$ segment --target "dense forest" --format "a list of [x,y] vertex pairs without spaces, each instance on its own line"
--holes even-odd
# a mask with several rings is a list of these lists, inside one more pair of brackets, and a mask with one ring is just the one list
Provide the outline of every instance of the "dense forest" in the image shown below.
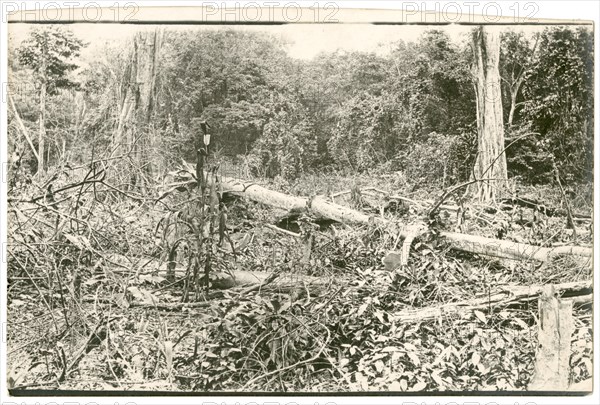
[[[217,153],[242,159],[252,175],[293,180],[304,174],[327,170],[348,173],[401,171],[416,183],[440,186],[468,179],[476,151],[476,116],[472,72],[473,56],[467,38],[457,44],[442,30],[428,30],[416,43],[394,42],[389,55],[345,51],[321,55],[308,62],[287,57],[285,41],[270,34],[223,29],[211,31],[169,31],[168,27],[142,33],[126,42],[100,49],[104,57],[83,62],[77,58],[84,44],[62,27],[38,29],[11,56],[11,87],[16,110],[11,108],[10,149],[22,162],[26,174],[33,174],[40,170],[35,154],[19,134],[17,111],[37,150],[40,102],[45,104],[43,163],[51,167],[67,160],[78,165],[107,151],[118,132],[132,66],[132,48],[153,40],[150,96],[145,126],[135,130],[151,140],[142,151],[149,158],[160,157],[162,169],[169,168],[173,161],[196,159],[191,145],[195,119],[208,121],[212,127]],[[502,105],[507,139],[523,138],[507,149],[509,176],[528,184],[546,184],[553,181],[552,157],[569,184],[589,183],[592,179],[593,147],[593,37],[590,29],[558,26],[528,36],[516,27],[502,33],[500,63]],[[40,66],[45,56],[39,54],[42,41],[47,41],[47,67]]]
[[335,51],[304,60],[290,56],[288,39],[265,31],[218,27],[209,29],[148,27],[116,41],[85,42],[64,25],[35,25],[19,41],[9,41],[8,152],[9,258],[9,349],[10,388],[180,390],[375,391],[514,390],[548,389],[549,379],[539,382],[538,315],[549,284],[572,306],[573,343],[555,389],[566,388],[591,378],[591,265],[594,122],[594,34],[589,26],[503,27],[500,31],[478,26],[462,35],[451,35],[443,28],[426,30],[414,41],[391,39],[386,52]]

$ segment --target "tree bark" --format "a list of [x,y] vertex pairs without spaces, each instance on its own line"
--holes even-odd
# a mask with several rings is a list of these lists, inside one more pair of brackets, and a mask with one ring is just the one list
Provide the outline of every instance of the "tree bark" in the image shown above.
[[528,391],[566,391],[569,386],[569,379],[571,348],[571,340],[574,327],[572,314],[573,306],[571,301],[560,299],[556,297],[554,286],[544,286],[539,302],[538,350],[536,356],[535,373],[528,387]]
[[512,128],[516,111],[516,107],[520,104],[517,101],[519,92],[522,85],[524,81],[525,74],[529,69],[531,65],[532,60],[536,52],[539,39],[539,37],[536,37],[536,40],[529,57],[515,77],[514,70],[513,71],[510,78],[503,78],[509,87],[510,99],[510,106],[508,119],[508,123],[509,128]]
[[[245,196],[254,201],[294,213],[309,211],[316,216],[347,224],[361,224],[378,223],[389,229],[396,228],[400,237],[405,238],[414,236],[414,224],[399,227],[397,223],[380,218],[367,215],[359,211],[332,203],[320,196],[310,199],[299,197],[291,196],[251,183],[244,183],[222,176],[221,181],[224,191],[241,196]],[[560,255],[576,255],[590,258],[593,256],[592,249],[583,247],[567,246],[548,248],[502,240],[451,232],[440,232],[440,236],[445,238],[453,249],[487,256],[517,260],[537,260],[543,262]]]
[[[320,286],[327,285],[330,281],[326,278],[322,278],[313,276],[309,276],[301,274],[281,274],[271,281],[272,274],[265,272],[256,272],[237,270],[231,273],[217,272],[213,272],[209,277],[212,288],[220,290],[249,285],[264,285],[268,284],[282,288],[288,286],[292,287],[305,284],[312,286]],[[187,272],[183,269],[174,269],[174,275],[178,277],[184,277]],[[165,274],[161,269],[160,274]]]
[[144,172],[148,177],[153,178],[155,171],[155,167],[159,159],[159,155],[153,155],[156,145],[156,140],[154,132],[154,128],[151,120],[155,105],[156,80],[158,59],[160,43],[160,33],[157,28],[152,32],[142,34],[138,34],[138,59],[137,80],[139,92],[138,124],[146,133],[140,144],[140,158],[144,163]]
[[13,110],[14,115],[20,130],[31,148],[32,152],[37,160],[39,161],[39,156],[37,151],[31,139],[27,130],[19,114],[13,99],[9,92],[8,97],[9,103]]
[[472,46],[474,58],[474,72],[476,96],[478,139],[478,150],[474,172],[475,179],[482,180],[476,183],[476,190],[477,198],[483,202],[489,202],[495,200],[498,189],[502,190],[508,177],[507,173],[506,156],[504,152],[504,131],[499,68],[500,46],[500,39],[499,34],[495,29],[481,26],[472,33]]
[[43,64],[42,71],[44,76],[42,79],[40,93],[39,129],[38,136],[38,154],[37,152],[38,162],[37,173],[41,174],[45,172],[45,137],[46,133],[45,128],[46,95],[47,89],[47,82],[45,72],[46,68],[44,62]]
[[126,85],[119,120],[113,141],[121,152],[125,152],[123,147],[127,144],[127,150],[131,152],[130,158],[133,163],[131,181],[133,186],[145,187],[146,178],[153,175],[150,151],[154,148],[155,142],[150,123],[155,102],[156,69],[158,58],[160,40],[159,30],[157,29],[152,32],[143,32],[136,34],[134,39],[132,57],[125,76]]
[[[536,286],[506,286],[481,298],[476,298],[471,300],[451,303],[433,307],[406,310],[399,312],[393,314],[393,319],[398,322],[419,322],[437,319],[441,317],[460,314],[476,310],[483,311],[504,308],[509,305],[529,302],[537,299],[543,292],[545,286],[538,285]],[[562,300],[572,306],[573,302],[585,303],[592,302],[593,297],[589,292],[592,288],[592,281],[583,281],[555,285],[553,288],[558,292],[567,293],[574,298],[566,298]]]
[[509,127],[512,127],[516,108],[517,99],[519,88],[521,86],[511,86],[510,89],[510,97],[511,101],[508,119],[508,123]]

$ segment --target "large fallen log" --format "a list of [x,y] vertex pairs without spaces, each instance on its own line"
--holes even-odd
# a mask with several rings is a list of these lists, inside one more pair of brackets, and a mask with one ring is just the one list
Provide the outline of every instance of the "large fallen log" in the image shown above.
[[[539,285],[534,286],[509,286],[503,287],[497,291],[483,297],[465,301],[450,303],[433,307],[406,310],[392,314],[394,320],[398,322],[420,322],[430,320],[435,320],[441,317],[454,315],[454,316],[478,310],[483,312],[496,309],[500,310],[508,305],[529,302],[537,300],[542,293],[545,286]],[[573,303],[584,304],[591,301],[594,297],[590,293],[592,290],[592,281],[581,281],[554,285],[554,290],[561,293],[565,300],[572,300]]]
[[564,246],[548,248],[505,240],[501,240],[465,234],[450,232],[441,232],[441,235],[450,242],[452,247],[461,250],[482,255],[509,259],[532,260],[547,261],[554,257],[562,255],[572,255],[585,257],[589,258],[593,258],[593,250],[590,248],[575,246]]
[[[379,223],[385,226],[397,226],[392,222],[379,217],[370,216],[353,209],[327,201],[324,197],[305,198],[292,196],[265,188],[257,184],[240,182],[234,179],[223,177],[221,180],[224,192],[228,192],[240,196],[244,196],[256,202],[293,212],[310,211],[317,216],[331,219],[344,224],[367,224],[371,222]],[[563,255],[574,255],[592,258],[593,252],[591,248],[572,246],[564,246],[552,248],[548,248],[502,240],[451,232],[440,232],[440,236],[444,237],[452,248],[459,250],[482,255],[515,260],[532,260],[547,261],[556,256]],[[413,237],[414,223],[404,229],[400,226],[399,233],[402,238]]]

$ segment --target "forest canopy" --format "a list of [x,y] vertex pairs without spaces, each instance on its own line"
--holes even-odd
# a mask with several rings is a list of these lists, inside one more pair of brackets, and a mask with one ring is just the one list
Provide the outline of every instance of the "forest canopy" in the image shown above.
[[[253,175],[290,180],[319,169],[346,172],[401,171],[414,180],[434,185],[455,183],[469,178],[477,152],[473,57],[466,35],[451,37],[444,29],[429,29],[414,41],[392,40],[388,52],[339,51],[321,54],[308,61],[288,56],[289,42],[266,32],[245,31],[228,28],[176,30],[156,28],[156,54],[152,62],[153,100],[145,127],[152,141],[141,147],[148,156],[161,156],[163,170],[182,157],[191,162],[196,158],[192,144],[195,118],[211,123],[216,153],[240,159]],[[52,166],[64,161],[79,163],[110,148],[118,131],[132,65],[134,37],[96,47],[102,52],[80,56],[80,51],[88,45],[74,36],[67,27],[33,27],[23,42],[11,45],[10,79],[14,104],[9,116],[9,150],[18,155],[30,173],[38,172],[38,162]],[[506,150],[509,176],[529,184],[552,182],[554,162],[568,181],[591,182],[593,165],[593,33],[586,27],[551,26],[536,32],[522,32],[518,27],[506,28],[501,37],[500,70],[506,144],[516,141]],[[29,143],[21,134],[27,130]]]

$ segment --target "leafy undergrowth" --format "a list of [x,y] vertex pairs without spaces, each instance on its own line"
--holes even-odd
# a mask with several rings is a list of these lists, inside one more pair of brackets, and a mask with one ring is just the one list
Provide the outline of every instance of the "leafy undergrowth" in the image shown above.
[[[239,287],[228,290],[203,292],[198,301],[181,306],[183,281],[166,277],[167,261],[159,224],[167,213],[163,206],[176,206],[190,196],[173,196],[158,204],[124,202],[106,190],[79,194],[67,216],[54,212],[68,209],[45,201],[14,204],[10,226],[8,363],[10,384],[15,388],[235,391],[436,391],[525,390],[534,368],[537,339],[537,299],[502,307],[497,306],[420,321],[402,321],[402,311],[484,298],[503,286],[552,284],[591,279],[592,267],[566,256],[545,264],[496,260],[452,251],[433,231],[415,242],[408,265],[398,272],[386,272],[380,259],[390,250],[399,247],[397,231],[369,225],[352,229],[329,223],[317,231],[307,259],[306,219],[301,218],[297,225],[301,238],[263,226],[277,218],[279,213],[246,201],[230,200],[228,226],[235,253],[224,244],[215,249],[213,272],[242,271],[277,274],[285,282],[268,284],[257,290]],[[464,224],[467,233],[497,237],[547,246],[557,243],[590,244],[591,234],[577,234],[577,241],[564,227],[564,218],[543,218],[517,222],[513,216],[499,211],[491,224],[473,217]],[[590,305],[576,306],[571,362],[571,381],[578,382],[591,377],[592,339]],[[354,190],[366,186],[356,180],[334,183],[312,179],[306,183],[279,188],[287,192],[307,195],[340,191],[345,183]],[[422,218],[423,210],[412,207],[405,210],[383,210],[382,214],[403,224]],[[354,193],[337,201],[368,211],[382,212]],[[451,214],[441,213],[435,228],[452,229],[455,225]],[[402,184],[383,178],[369,183],[390,192]],[[176,270],[184,271],[191,248],[178,253]],[[24,184],[20,195],[35,195],[35,190]]]

